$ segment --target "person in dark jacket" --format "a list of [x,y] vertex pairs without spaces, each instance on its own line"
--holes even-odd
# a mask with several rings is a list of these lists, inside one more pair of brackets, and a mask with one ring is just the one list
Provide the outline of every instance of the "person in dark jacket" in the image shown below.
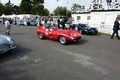
[[58,29],[60,29],[60,21],[59,17],[57,21],[58,25]]
[[62,23],[61,21],[62,27],[62,29],[65,29],[65,20],[66,19],[62,18]]
[[119,18],[118,16],[114,22],[113,28],[113,32],[111,36],[111,39],[113,39],[115,34],[116,34],[118,40],[120,40],[120,38],[118,34],[119,34],[118,31],[120,28],[119,27],[120,25],[118,21],[120,20],[120,16]]

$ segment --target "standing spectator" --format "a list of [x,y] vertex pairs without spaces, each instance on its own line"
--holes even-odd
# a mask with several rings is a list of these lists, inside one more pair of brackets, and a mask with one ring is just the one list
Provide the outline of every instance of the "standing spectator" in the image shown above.
[[111,40],[112,39],[114,38],[114,34],[116,34],[118,40],[120,40],[120,36],[119,38],[118,32],[120,24],[119,23],[120,17],[117,17],[115,21],[114,22],[113,28],[113,32],[111,36]]
[[41,18],[41,25],[45,25],[46,23],[44,18]]
[[58,27],[60,30],[60,21],[59,17],[57,21]]
[[27,26],[27,19],[28,18],[24,17],[24,25]]
[[10,17],[9,20],[10,24],[14,23],[13,22],[13,21]]
[[8,19],[7,18],[5,22],[6,32],[5,31],[6,35],[10,35],[10,27],[11,27],[10,23]]
[[19,19],[20,18],[16,17],[16,21],[17,27],[19,24]]
[[39,26],[41,26],[41,16],[39,19]]
[[38,27],[40,25],[40,21],[38,17],[36,21]]
[[65,29],[65,20],[66,19],[62,18],[62,23],[61,21],[62,27],[62,29]]

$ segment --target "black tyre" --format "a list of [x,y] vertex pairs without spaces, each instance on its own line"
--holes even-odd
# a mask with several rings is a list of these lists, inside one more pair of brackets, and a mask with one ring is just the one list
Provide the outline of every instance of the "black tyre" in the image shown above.
[[97,33],[99,32],[95,32],[95,35],[99,34]]
[[44,35],[42,33],[38,33],[39,40],[40,39],[44,39]]
[[68,42],[65,36],[60,36],[59,38],[59,42],[63,45],[67,44]]

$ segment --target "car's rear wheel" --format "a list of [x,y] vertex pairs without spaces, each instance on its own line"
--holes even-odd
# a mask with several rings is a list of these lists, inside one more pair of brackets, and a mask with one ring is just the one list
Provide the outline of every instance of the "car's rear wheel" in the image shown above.
[[59,38],[59,42],[63,45],[67,44],[68,42],[65,36],[60,36]]
[[42,33],[38,33],[39,40],[40,39],[44,39],[44,35]]

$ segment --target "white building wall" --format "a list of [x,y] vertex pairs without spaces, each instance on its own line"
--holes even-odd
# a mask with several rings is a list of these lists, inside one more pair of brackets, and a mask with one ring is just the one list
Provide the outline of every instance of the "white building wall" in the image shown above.
[[[110,11],[108,12],[92,12],[88,14],[72,14],[72,18],[73,17],[75,22],[86,23],[90,25],[92,27],[96,27],[100,33],[101,32],[110,34],[114,31],[112,30],[114,22],[118,14],[119,16],[120,12],[120,11]],[[77,20],[77,16],[81,16],[81,19],[79,21]],[[87,20],[87,16],[91,16],[90,20]]]
[[[86,20],[88,19],[86,18],[92,14],[73,14],[72,17],[74,18],[74,22],[79,23],[84,23],[88,24],[90,20]],[[77,17],[80,16],[80,20],[77,20]]]
[[80,23],[80,20],[77,20],[77,16],[82,16],[79,14],[72,14],[72,17],[74,21],[72,22],[79,23]]

